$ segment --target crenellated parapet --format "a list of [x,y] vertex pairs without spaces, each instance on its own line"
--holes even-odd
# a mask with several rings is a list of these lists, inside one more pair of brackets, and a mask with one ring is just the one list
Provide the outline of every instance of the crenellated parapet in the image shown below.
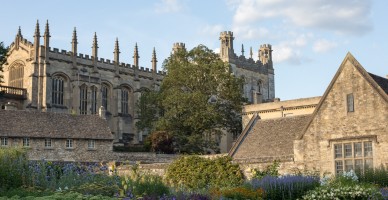
[[[75,27],[72,36],[72,51],[63,50],[58,48],[46,47],[44,45],[40,45],[40,38],[39,25],[38,21],[35,28],[34,39],[34,43],[30,42],[22,36],[20,26],[14,41],[10,46],[10,49],[18,49],[22,45],[24,50],[28,52],[34,57],[38,58],[38,54],[46,49],[47,53],[40,55],[46,59],[52,61],[71,63],[75,66],[84,67],[93,67],[95,66],[97,70],[110,71],[115,72],[115,66],[119,73],[129,74],[133,74],[136,69],[139,73],[139,77],[153,78],[153,74],[164,76],[166,73],[162,71],[156,71],[156,61],[150,68],[146,67],[136,66],[136,64],[131,64],[119,62],[118,54],[120,53],[118,47],[118,39],[116,38],[115,44],[114,59],[108,59],[97,57],[97,51],[98,47],[97,42],[97,37],[96,33],[94,33],[92,49],[92,55],[85,54],[77,52],[77,43],[78,45],[77,36]],[[45,31],[44,44],[49,45],[49,37],[50,39],[48,21],[45,27]],[[185,47],[184,43],[176,43],[177,48],[183,48]],[[154,60],[156,60],[156,54],[154,48],[151,52]],[[137,51],[135,53],[134,58],[139,59],[140,58]],[[37,49],[34,44],[38,45]],[[137,43],[135,49],[137,50]],[[136,62],[138,65],[138,60]],[[116,60],[118,62],[116,65]]]

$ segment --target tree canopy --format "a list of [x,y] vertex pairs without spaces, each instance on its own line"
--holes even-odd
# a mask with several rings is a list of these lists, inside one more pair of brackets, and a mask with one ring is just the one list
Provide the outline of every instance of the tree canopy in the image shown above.
[[[6,46],[5,48],[3,42],[0,42],[0,72],[3,72],[3,65],[6,61],[6,55],[8,51],[8,49]],[[3,76],[4,75],[0,74],[0,83],[4,82],[3,81]]]
[[221,134],[221,130],[226,129],[228,132],[237,133],[241,132],[241,118],[240,114],[243,101],[241,88],[242,80],[233,76],[229,70],[229,65],[221,60],[218,55],[203,45],[200,45],[189,51],[182,49],[174,53],[164,62],[163,66],[167,73],[163,81],[157,96],[148,95],[147,98],[140,99],[140,104],[147,101],[158,107],[159,118],[153,118],[156,112],[152,112],[151,117],[140,118],[137,128],[144,129],[146,124],[150,130],[167,132],[173,136],[173,144],[176,151],[188,153],[199,153],[203,152],[207,149],[217,150],[214,138]]

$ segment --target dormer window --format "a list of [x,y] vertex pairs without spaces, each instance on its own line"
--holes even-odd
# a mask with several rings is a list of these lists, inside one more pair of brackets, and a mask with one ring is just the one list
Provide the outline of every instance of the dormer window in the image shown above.
[[347,94],[347,112],[354,112],[354,98],[353,93],[349,93],[351,94]]

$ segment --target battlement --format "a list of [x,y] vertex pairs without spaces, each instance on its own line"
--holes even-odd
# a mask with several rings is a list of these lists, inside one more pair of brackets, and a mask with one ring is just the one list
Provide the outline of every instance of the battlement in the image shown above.
[[261,46],[260,44],[260,49],[263,48],[267,48],[272,49],[272,45],[268,44],[262,44]]
[[174,48],[185,48],[185,43],[179,42],[175,43],[173,45]]
[[221,38],[223,36],[229,36],[233,37],[233,32],[231,31],[224,31],[220,33]]

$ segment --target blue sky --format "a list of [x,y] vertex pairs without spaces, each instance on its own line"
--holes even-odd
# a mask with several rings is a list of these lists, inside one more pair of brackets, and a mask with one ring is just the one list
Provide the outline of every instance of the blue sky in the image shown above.
[[51,37],[50,43],[51,47],[67,50],[71,49],[71,39],[73,28],[77,28],[79,53],[90,54],[94,32],[97,32],[99,48],[99,57],[113,60],[114,41],[117,36],[120,44],[120,61],[133,64],[133,49],[137,41],[139,48],[141,66],[150,68],[152,51],[155,46],[160,70],[164,59],[169,56],[173,42],[184,42],[189,50],[201,43],[216,51],[219,49],[219,32],[233,30],[235,38],[235,53],[241,54],[241,44],[243,44],[247,53],[251,45],[256,55],[260,44],[268,43],[273,45],[276,96],[283,100],[316,96],[322,95],[348,51],[351,52],[367,71],[385,77],[388,73],[388,11],[388,1],[382,0],[223,0],[119,0],[115,1],[69,0],[64,1],[52,0],[31,1],[27,0],[1,2],[0,13],[1,23],[0,40],[9,45],[13,40],[20,25],[24,37],[32,42],[36,20],[39,20],[42,34],[46,20],[49,20]]

